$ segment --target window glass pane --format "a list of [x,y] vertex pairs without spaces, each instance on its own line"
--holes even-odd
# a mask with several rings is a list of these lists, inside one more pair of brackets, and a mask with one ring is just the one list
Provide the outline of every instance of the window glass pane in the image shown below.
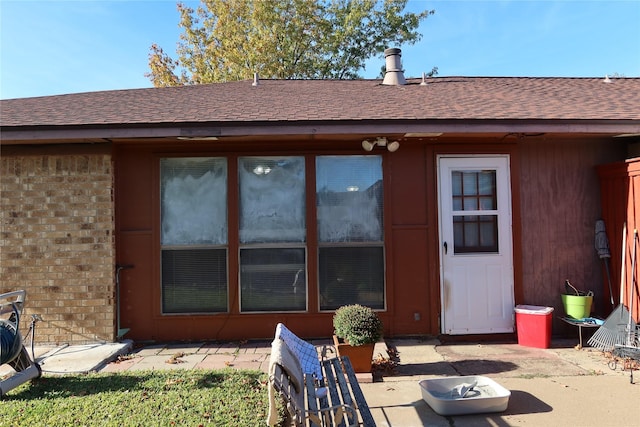
[[493,169],[486,171],[452,171],[451,179],[452,195],[452,206],[453,210],[493,210],[497,209],[496,183],[496,173]]
[[454,196],[452,201],[453,203],[453,210],[463,210],[462,207],[462,197],[460,197]]
[[462,210],[477,210],[478,208],[478,202],[477,198],[473,197],[465,197],[464,200],[464,209]]
[[320,310],[334,310],[343,305],[358,303],[376,309],[384,309],[384,259],[382,247],[325,247],[319,249],[319,264]]
[[498,253],[498,240],[497,215],[485,215],[483,216],[453,216],[454,245],[454,253]]
[[492,210],[496,209],[495,198],[493,197],[480,197],[480,210]]
[[381,156],[321,156],[316,158],[316,185],[318,233],[320,242],[379,242],[383,240],[383,207],[382,160]]
[[162,250],[162,312],[166,314],[171,313],[196,313],[227,312],[227,276],[226,249],[188,249],[186,250]]
[[227,244],[227,166],[226,159],[220,158],[171,158],[160,160],[161,174],[161,241],[162,245]]
[[495,171],[481,171],[478,176],[479,184],[479,195],[487,195],[491,196],[495,195],[496,191],[496,175]]
[[484,216],[480,218],[484,219],[480,224],[480,245],[483,247],[487,247],[494,248],[497,252],[497,229],[495,229],[493,220],[497,218],[493,216]]
[[264,249],[241,249],[240,254],[241,310],[245,312],[252,311],[277,311],[306,310],[306,283],[305,248],[266,248]]
[[239,159],[240,225],[240,243],[306,242],[305,208],[305,170],[303,157],[244,157]]
[[455,196],[461,196],[462,194],[462,173],[458,171],[453,171],[452,174],[452,195]]
[[463,195],[477,195],[477,173],[473,172],[463,172],[462,175]]
[[478,217],[467,217],[464,219],[470,219],[470,221],[464,221],[464,245],[468,247],[477,247],[479,242],[478,230],[478,226],[477,222],[472,219]]

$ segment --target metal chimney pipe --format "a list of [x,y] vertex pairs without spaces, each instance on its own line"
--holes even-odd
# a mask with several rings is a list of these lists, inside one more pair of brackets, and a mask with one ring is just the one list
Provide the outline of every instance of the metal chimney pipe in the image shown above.
[[405,85],[406,81],[403,72],[401,62],[401,49],[397,48],[389,48],[384,50],[386,70],[382,85]]

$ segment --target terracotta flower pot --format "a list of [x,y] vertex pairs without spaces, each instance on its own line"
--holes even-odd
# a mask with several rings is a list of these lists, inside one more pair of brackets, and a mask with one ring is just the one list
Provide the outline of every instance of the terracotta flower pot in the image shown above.
[[372,363],[375,344],[374,343],[366,344],[359,346],[352,346],[340,338],[333,334],[333,339],[336,350],[339,356],[348,356],[353,367],[356,373],[370,373],[372,370]]

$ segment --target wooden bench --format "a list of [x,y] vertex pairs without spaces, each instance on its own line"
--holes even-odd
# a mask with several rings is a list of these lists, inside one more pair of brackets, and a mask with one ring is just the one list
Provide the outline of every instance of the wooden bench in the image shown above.
[[[372,427],[376,426],[348,357],[339,357],[325,358],[325,349],[320,360],[314,346],[299,339],[280,324],[276,331],[276,337],[273,342],[270,366],[270,401],[277,394],[282,400],[286,409],[286,421],[288,425],[317,427],[340,426],[359,426]],[[296,345],[301,345],[307,350],[314,349],[315,363],[310,356],[302,354],[296,349]],[[284,330],[288,340],[281,339],[280,334]],[[270,419],[274,420],[273,416],[271,408]]]

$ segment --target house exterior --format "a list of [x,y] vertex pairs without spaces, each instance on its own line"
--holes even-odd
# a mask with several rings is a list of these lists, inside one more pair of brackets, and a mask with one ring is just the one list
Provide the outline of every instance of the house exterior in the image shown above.
[[[460,336],[514,333],[514,306],[518,304],[553,306],[558,317],[563,314],[560,296],[567,278],[578,288],[595,291],[595,312],[606,316],[611,309],[601,261],[594,249],[594,223],[603,216],[602,191],[620,203],[637,204],[636,196],[617,192],[617,184],[602,180],[608,165],[633,165],[640,128],[640,78],[547,78],[445,77],[406,80],[406,84],[382,84],[382,80],[256,80],[206,85],[85,93],[1,101],[2,247],[0,292],[27,289],[27,314],[41,314],[36,340],[49,343],[111,341],[124,337],[141,341],[254,339],[272,337],[276,323],[283,321],[303,337],[330,336],[333,311],[342,304],[361,303],[379,310],[387,336],[434,335]],[[620,277],[620,232],[628,210],[620,207],[607,221],[615,280]],[[554,334],[571,330],[556,318]]]

